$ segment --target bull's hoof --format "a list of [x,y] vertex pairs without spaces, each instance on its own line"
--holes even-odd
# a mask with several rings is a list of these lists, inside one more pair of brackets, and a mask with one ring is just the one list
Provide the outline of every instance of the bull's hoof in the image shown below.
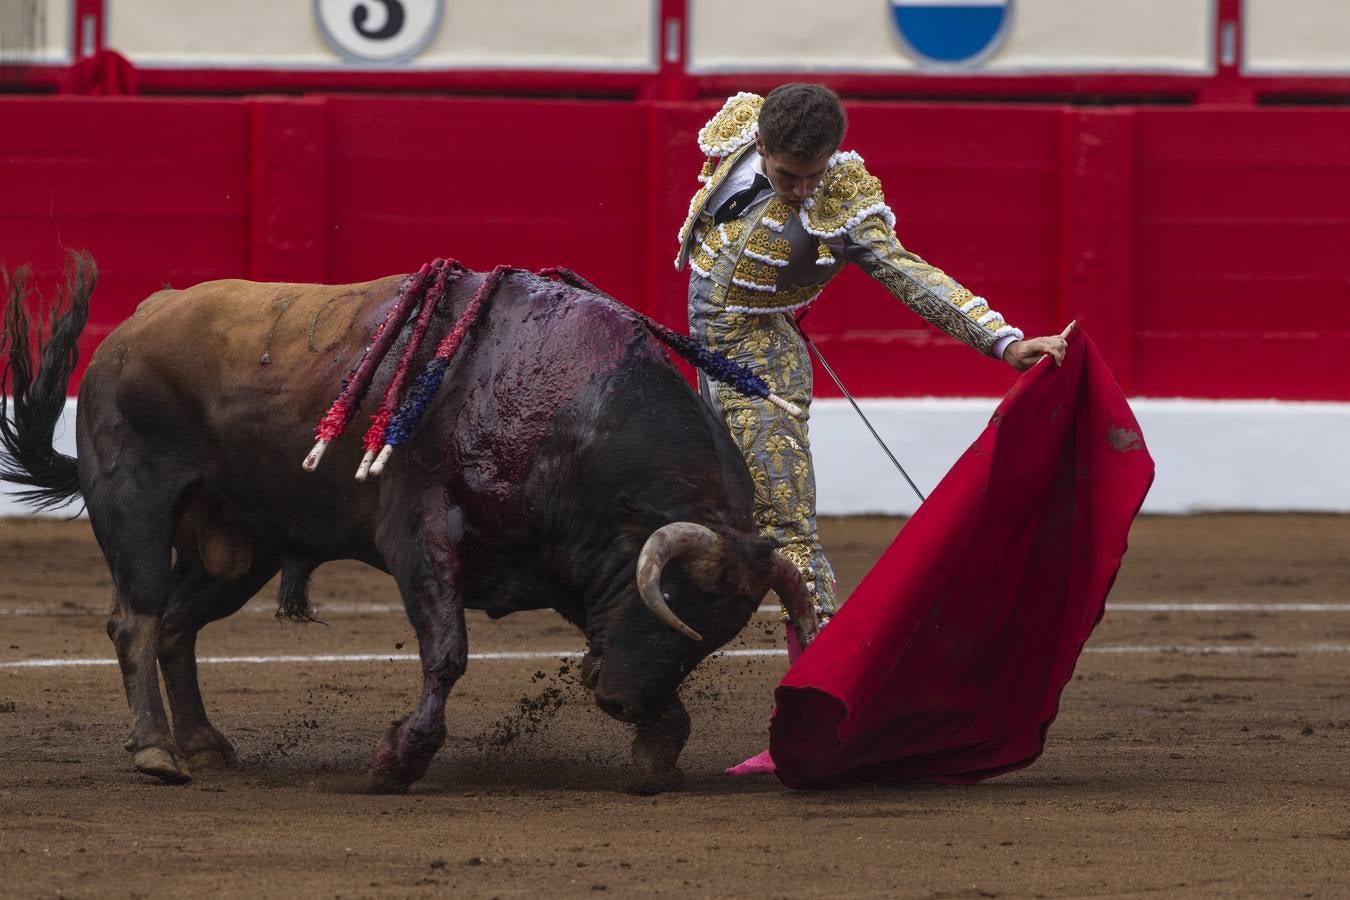
[[601,656],[593,653],[588,649],[582,659],[580,667],[582,685],[588,690],[594,692],[599,678],[602,660]]
[[133,763],[138,771],[157,778],[166,783],[173,784],[184,784],[191,780],[190,770],[186,762],[174,752],[158,747],[146,747],[134,752]]
[[215,749],[208,749],[192,753],[188,758],[189,771],[219,771],[235,765],[236,761],[232,754],[227,754]]
[[238,766],[238,756],[231,742],[213,728],[207,726],[189,734],[178,736],[177,743],[186,757],[191,770],[217,770]]
[[628,792],[640,796],[649,796],[682,789],[684,782],[684,774],[680,768],[676,767],[671,769],[658,772],[643,772],[636,775],[628,785]]

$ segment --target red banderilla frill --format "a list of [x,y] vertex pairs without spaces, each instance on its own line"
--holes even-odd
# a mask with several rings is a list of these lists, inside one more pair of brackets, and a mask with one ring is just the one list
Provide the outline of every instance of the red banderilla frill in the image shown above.
[[366,452],[355,476],[357,480],[365,480],[368,474],[380,475],[393,447],[385,443],[385,435],[390,421],[402,399],[403,387],[414,356],[418,351],[432,318],[445,296],[450,277],[459,277],[464,271],[458,262],[437,260],[439,266],[434,283],[427,293],[407,345],[386,391],[379,411],[374,415],[363,441]]
[[343,382],[339,395],[315,428],[316,443],[302,464],[306,472],[316,469],[328,445],[343,433],[369,388],[375,372],[423,294],[427,279],[435,263],[427,263],[404,283],[395,302],[388,311],[354,369]]
[[[343,382],[339,395],[315,429],[316,444],[302,464],[305,470],[314,471],[329,444],[343,433],[370,387],[375,374],[399,334],[417,310],[416,321],[388,387],[364,437],[365,455],[355,476],[359,480],[381,473],[393,450],[410,438],[439,388],[449,366],[480,311],[512,268],[498,265],[484,279],[449,333],[442,339],[421,373],[409,385],[408,373],[433,318],[446,295],[450,279],[465,272],[457,261],[436,259],[407,280],[354,369]],[[656,337],[692,365],[744,395],[763,398],[796,417],[804,415],[799,407],[771,392],[767,383],[743,366],[615,300],[569,269],[550,268],[540,271],[539,276],[554,278],[587,292],[638,320]]]

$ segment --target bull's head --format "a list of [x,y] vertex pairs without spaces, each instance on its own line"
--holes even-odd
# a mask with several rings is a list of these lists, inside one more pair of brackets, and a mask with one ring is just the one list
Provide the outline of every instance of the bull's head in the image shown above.
[[597,659],[587,658],[587,681],[594,687],[597,704],[610,715],[625,721],[638,721],[669,703],[683,678],[705,657],[732,639],[745,626],[770,588],[784,601],[804,647],[819,627],[801,571],[769,539],[728,528],[712,528],[689,522],[675,522],[659,528],[647,539],[637,558],[636,589],[641,601],[620,606],[609,626],[603,662],[596,670]]

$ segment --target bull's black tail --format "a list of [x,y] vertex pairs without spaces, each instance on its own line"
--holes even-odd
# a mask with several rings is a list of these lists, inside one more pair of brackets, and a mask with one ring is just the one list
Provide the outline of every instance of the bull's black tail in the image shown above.
[[0,339],[0,479],[22,487],[13,493],[23,502],[41,511],[62,506],[80,495],[76,459],[54,450],[54,433],[66,401],[67,385],[78,360],[77,342],[88,316],[90,298],[97,281],[97,266],[86,252],[72,252],[67,260],[66,281],[44,318],[40,310],[35,317],[28,307],[30,268],[25,266],[3,276],[6,303]]

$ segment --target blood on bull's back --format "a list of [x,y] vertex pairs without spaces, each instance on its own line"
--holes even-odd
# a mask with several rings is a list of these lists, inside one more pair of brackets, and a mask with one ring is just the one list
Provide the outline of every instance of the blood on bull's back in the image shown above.
[[[522,481],[539,456],[539,445],[553,429],[584,429],[592,425],[592,415],[581,407],[609,398],[611,402],[626,402],[619,395],[640,385],[630,371],[639,360],[668,369],[671,376],[679,377],[659,344],[639,321],[618,305],[568,285],[520,272],[503,283],[486,306],[447,376],[448,441],[449,463],[460,472],[468,489],[492,493]],[[592,398],[588,386],[599,392]]]

